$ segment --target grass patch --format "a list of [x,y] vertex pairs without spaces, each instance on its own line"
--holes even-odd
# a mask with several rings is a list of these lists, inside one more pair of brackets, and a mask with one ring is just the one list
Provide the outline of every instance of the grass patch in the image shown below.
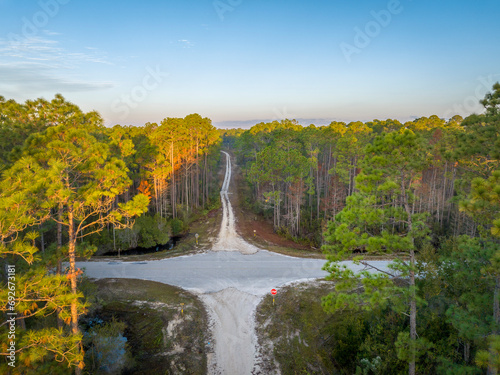
[[[295,285],[281,288],[276,296],[274,306],[272,296],[266,296],[258,306],[256,314],[257,334],[262,353],[272,353],[279,366],[282,374],[334,373],[335,365],[328,358],[328,349],[321,344],[326,338],[322,332],[322,328],[330,317],[323,310],[321,303],[321,296],[326,295],[331,288],[332,283],[319,283],[312,285]],[[267,371],[273,371],[272,367]]]
[[[263,357],[266,358],[265,353],[272,353],[280,369],[282,374],[345,374],[344,370],[350,367],[355,373],[356,349],[362,339],[361,333],[365,330],[362,317],[357,315],[337,317],[326,313],[321,304],[321,298],[333,290],[332,282],[317,282],[312,284],[295,284],[280,289],[273,304],[272,296],[266,296],[259,305],[256,312],[257,334]],[[273,371],[277,364],[270,364],[268,371]]]
[[[398,335],[407,325],[407,318],[388,307],[369,311],[342,310],[334,314],[325,313],[321,304],[321,298],[332,292],[335,285],[331,282],[317,282],[305,284],[295,284],[279,289],[273,306],[272,296],[266,296],[257,307],[256,316],[256,329],[260,347],[260,353],[268,373],[275,372],[277,365],[282,374],[333,374],[337,375],[370,374],[399,374],[407,372],[408,363],[398,359],[395,345]],[[276,363],[272,363],[273,357]]]

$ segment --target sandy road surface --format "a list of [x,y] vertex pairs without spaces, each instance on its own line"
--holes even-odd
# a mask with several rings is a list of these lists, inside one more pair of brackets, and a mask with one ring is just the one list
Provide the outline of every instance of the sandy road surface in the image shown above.
[[[229,154],[224,152],[226,159],[226,172],[221,194],[223,209],[223,219],[218,239],[211,251],[200,254],[147,262],[77,262],[77,267],[84,268],[88,276],[96,278],[133,278],[156,281],[180,287],[198,293],[205,304],[210,317],[213,341],[213,353],[208,358],[208,373],[215,374],[240,375],[261,374],[257,356],[257,340],[255,332],[255,310],[261,298],[273,288],[277,288],[292,281],[325,277],[326,272],[321,269],[326,261],[317,259],[294,258],[261,250],[243,240],[236,232],[234,214],[228,194],[228,189],[231,179],[231,163]],[[376,263],[378,268],[385,269],[388,262],[369,262]],[[354,271],[362,268],[346,261]]]
[[228,153],[223,151],[226,156],[226,171],[224,181],[220,192],[223,209],[223,217],[219,234],[218,239],[212,249],[215,251],[237,251],[246,254],[253,254],[260,250],[259,249],[243,240],[236,232],[235,225],[235,220],[234,213],[228,194],[229,185],[231,180],[232,172],[230,157]]

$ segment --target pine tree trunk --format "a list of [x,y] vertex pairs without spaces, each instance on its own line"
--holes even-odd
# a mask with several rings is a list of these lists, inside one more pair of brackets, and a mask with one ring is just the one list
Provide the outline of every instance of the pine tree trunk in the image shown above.
[[176,192],[175,194],[176,188],[175,171],[174,160],[174,156],[173,154],[174,150],[174,146],[172,141],[171,144],[171,155],[170,160],[171,158],[172,176],[171,199],[172,211],[172,217],[176,219]]
[[198,203],[200,203],[195,199],[197,199],[196,195],[197,193],[196,180],[197,172],[197,168],[196,165],[193,169],[192,167],[191,176],[191,195],[192,199],[191,200],[191,204],[193,209],[198,207]]
[[302,181],[301,181],[297,192],[296,203],[297,216],[296,231],[296,235],[299,236],[300,234],[300,216],[301,212],[300,207],[300,203],[302,191]]
[[[68,212],[69,238],[69,263],[70,267],[68,276],[70,280],[72,293],[75,297],[78,292],[77,288],[76,259],[76,244],[77,238],[74,229],[74,225],[73,208],[69,207]],[[80,335],[80,331],[78,325],[78,302],[75,298],[71,303],[70,307],[71,313],[71,331],[74,336]],[[75,369],[75,375],[82,375],[82,368],[83,362],[80,362]],[[79,344],[76,349],[78,355],[81,349]]]
[[[416,319],[417,317],[416,298],[415,279],[415,262],[414,239],[411,237],[410,258],[409,286],[410,288],[410,352],[409,375],[416,375],[416,359],[415,346],[417,335],[416,329],[417,325]],[[403,172],[401,170],[401,183],[400,190],[401,200],[407,215],[408,227],[408,232],[412,234],[412,221],[411,210],[409,203],[408,195],[406,191],[405,177]],[[411,182],[407,185],[411,186]]]
[[44,233],[42,227],[42,225],[39,226],[41,237],[41,250],[43,254],[45,252],[45,248]]
[[470,355],[470,342],[466,341],[468,342],[464,342],[464,361],[467,365],[469,363]]
[[[438,191],[438,189],[437,187],[435,192],[436,196],[436,203],[437,223],[438,225],[441,223],[440,210],[441,206],[440,199],[440,195]],[[437,177],[436,175],[436,179],[437,181]],[[437,173],[436,174],[437,176]]]
[[321,186],[320,179],[319,164],[319,154],[318,156],[317,163],[316,180],[317,194],[316,215],[316,219],[319,220],[320,216],[320,206]]
[[[493,323],[494,327],[492,335],[498,335],[498,327],[500,324],[500,307],[499,303],[500,285],[500,276],[497,276],[495,286],[494,292],[493,307]],[[491,343],[490,350],[490,362],[488,368],[487,375],[497,375],[498,373],[497,369],[494,362],[496,355],[496,350]]]
[[410,310],[410,341],[411,339],[410,348],[411,351],[410,356],[409,371],[409,375],[416,375],[416,370],[415,345],[417,336],[416,329],[416,318],[417,314],[416,303],[415,277],[414,267],[415,263],[415,254],[413,248],[410,251],[410,268],[411,266],[410,275],[410,287],[411,291]]
[[499,335],[498,328],[500,325],[500,301],[499,303],[500,295],[500,275],[497,275],[496,280],[494,294],[493,308],[494,314],[494,324],[496,325],[497,329],[494,333]]
[[443,177],[443,189],[442,200],[442,204],[441,223],[443,228],[445,223],[444,218],[445,209],[446,199],[446,185],[447,179],[446,175],[448,168],[448,163],[446,160],[445,167]]
[[[60,203],[58,210],[58,214],[57,233],[57,249],[59,254],[58,256],[57,263],[57,267],[56,271],[57,275],[60,275],[62,271],[62,262],[60,253],[62,246],[62,223],[61,225],[63,214],[63,207]],[[62,319],[61,319],[59,315],[61,311],[62,310],[58,307],[56,313],[57,321],[57,325],[58,329],[63,329],[64,325],[64,323]]]
[[332,147],[330,144],[329,149],[329,153],[325,160],[327,160],[327,164],[325,169],[324,170],[324,202],[325,202],[323,211],[325,220],[328,220],[328,206],[327,202],[329,202],[330,196],[330,174],[329,174],[331,163],[332,151]]
[[205,186],[205,178],[206,180],[205,173],[205,161],[204,159],[205,155],[202,155],[201,164],[199,168],[200,183],[199,188],[200,192],[201,204],[203,208],[206,208]]
[[[456,168],[457,167],[453,166],[452,180],[449,186],[449,191],[448,196],[453,196],[454,190],[454,184],[456,176]],[[447,221],[449,224],[447,225],[451,225],[451,215],[453,207],[453,204],[449,204],[448,207],[448,214]]]
[[208,148],[207,151],[205,153],[205,187],[206,201],[208,205],[209,197],[209,183],[208,166],[208,162],[207,158]]
[[189,195],[188,178],[188,166],[186,161],[185,176],[185,198],[186,208],[189,213]]
[[282,191],[278,190],[278,196],[277,213],[277,226],[279,229],[281,225],[280,220],[281,212],[280,208],[281,204],[281,192]]
[[158,183],[156,175],[154,178],[154,182],[155,198],[155,212],[158,213],[159,211],[159,198]]
[[200,201],[200,192],[199,194],[200,186],[200,181],[199,174],[200,176],[199,157],[199,141],[197,137],[196,146],[196,174],[195,178],[196,200],[196,207],[199,207]]
[[[351,194],[352,178],[352,169],[350,164],[349,169],[349,181],[348,192],[348,196],[352,195]],[[352,163],[352,159],[351,158],[350,163]]]

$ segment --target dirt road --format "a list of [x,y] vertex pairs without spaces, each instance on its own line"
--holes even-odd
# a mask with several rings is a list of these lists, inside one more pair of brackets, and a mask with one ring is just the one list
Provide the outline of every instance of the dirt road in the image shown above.
[[[259,249],[243,240],[235,231],[235,219],[228,191],[231,180],[231,158],[225,151],[226,160],[226,171],[221,193],[223,209],[223,219],[218,238],[213,248],[201,254],[144,262],[78,262],[77,267],[84,268],[87,275],[94,278],[135,278],[156,281],[180,287],[198,293],[205,304],[210,317],[213,341],[209,345],[213,347],[213,352],[208,359],[208,374],[246,375],[262,373],[259,367],[257,340],[255,333],[255,310],[261,298],[273,288],[279,289],[282,285],[295,281],[321,278],[327,275],[322,269],[325,261],[320,259],[294,258]],[[388,262],[375,262],[378,268],[385,269]],[[345,262],[354,270],[362,269],[351,262]]]
[[226,171],[224,181],[220,192],[223,209],[223,217],[221,227],[217,241],[211,250],[218,251],[237,251],[244,254],[253,254],[260,250],[259,249],[243,240],[237,233],[235,227],[235,218],[228,192],[232,174],[232,169],[230,155],[226,152],[222,151],[226,157]]

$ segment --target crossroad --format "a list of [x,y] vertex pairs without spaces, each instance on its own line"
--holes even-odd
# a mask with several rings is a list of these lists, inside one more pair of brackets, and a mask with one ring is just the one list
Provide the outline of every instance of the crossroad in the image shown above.
[[[236,223],[229,195],[229,188],[232,175],[231,160],[229,153],[223,152],[226,159],[226,172],[221,191],[223,218],[218,238],[212,249],[208,249],[203,253],[160,260],[137,262],[77,262],[77,267],[82,268],[90,278],[130,278],[155,281],[176,286],[198,294],[204,303],[210,316],[214,350],[208,360],[209,374],[247,375],[260,373],[255,326],[255,310],[261,298],[273,289],[295,281],[306,281],[325,277],[327,273],[321,269],[326,261],[319,259],[309,259],[286,256],[259,249],[248,243],[236,233],[235,227]],[[378,268],[387,268],[387,262],[376,262]],[[358,266],[348,263],[353,270],[361,270],[363,266]]]

